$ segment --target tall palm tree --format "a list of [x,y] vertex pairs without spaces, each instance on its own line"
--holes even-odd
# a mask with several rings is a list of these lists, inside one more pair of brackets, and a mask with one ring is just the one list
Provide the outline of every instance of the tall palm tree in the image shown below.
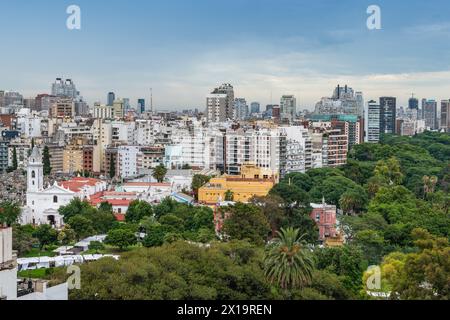
[[310,252],[299,234],[299,229],[288,228],[284,229],[282,228],[274,242],[268,251],[264,259],[265,269],[265,274],[269,281],[278,285],[283,289],[298,288],[310,283],[312,277],[312,273],[314,269],[314,261]]
[[165,166],[161,164],[155,168],[153,172],[153,176],[157,181],[157,182],[161,183],[163,182],[166,175],[168,171],[167,168],[163,167]]
[[434,193],[436,185],[438,181],[438,178],[435,176],[425,176],[423,177],[424,189],[424,193],[426,194],[430,193]]

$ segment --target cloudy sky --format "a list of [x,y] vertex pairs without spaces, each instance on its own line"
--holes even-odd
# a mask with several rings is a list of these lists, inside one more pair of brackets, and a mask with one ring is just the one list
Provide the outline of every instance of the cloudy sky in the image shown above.
[[[405,105],[412,92],[420,98],[450,99],[450,1],[446,0],[369,0],[229,0],[225,1],[213,0],[43,0],[39,1],[13,0],[0,0],[2,11],[0,22],[0,89],[21,91],[26,97],[49,91],[51,82],[57,77],[72,78],[84,97],[91,103],[95,101],[105,102],[107,92],[114,91],[117,96],[130,98],[133,105],[138,97],[149,98],[149,87],[153,88],[155,105],[161,109],[178,109],[204,106],[206,94],[219,84],[226,82],[234,84],[236,96],[266,104],[279,101],[281,94],[296,94],[300,108],[312,107],[321,97],[330,95],[337,84],[346,84],[363,92],[367,101],[383,95],[397,96],[401,105]],[[81,30],[67,30],[66,25],[66,7],[76,3],[81,9]],[[374,3],[381,8],[382,30],[370,30],[366,27],[367,7]]]

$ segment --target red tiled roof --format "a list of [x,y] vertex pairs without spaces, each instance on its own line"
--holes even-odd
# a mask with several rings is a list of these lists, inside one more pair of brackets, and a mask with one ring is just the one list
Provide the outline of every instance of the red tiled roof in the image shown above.
[[80,192],[83,187],[88,186],[94,186],[98,183],[102,181],[101,180],[92,178],[86,178],[79,177],[69,180],[65,181],[61,181],[59,184],[62,188],[68,189],[74,192]]
[[113,206],[129,206],[131,202],[135,201],[131,199],[103,199],[102,202],[106,202],[112,205]]
[[113,206],[129,206],[130,203],[134,201],[134,199],[118,199],[120,198],[114,199],[106,199],[104,198],[105,192],[100,192],[95,194],[90,197],[90,204],[94,206],[96,206],[102,203],[106,202],[112,205]]

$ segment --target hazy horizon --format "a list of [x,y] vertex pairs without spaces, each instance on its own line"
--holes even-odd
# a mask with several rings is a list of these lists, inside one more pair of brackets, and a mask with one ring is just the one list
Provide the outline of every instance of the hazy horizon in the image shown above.
[[[374,1],[349,0],[344,2],[279,0],[275,2],[266,0],[228,0],[226,6],[216,1],[200,0],[190,3],[179,0],[139,2],[132,6],[125,0],[111,2],[79,0],[74,2],[45,0],[38,4],[20,0],[2,5],[7,13],[0,21],[0,32],[5,48],[0,55],[4,63],[0,78],[0,89],[19,91],[26,97],[48,92],[56,77],[72,78],[89,105],[97,101],[105,103],[108,91],[114,91],[117,97],[129,98],[134,107],[138,98],[145,98],[148,104],[152,87],[155,107],[166,110],[178,110],[188,108],[204,108],[206,95],[215,87],[223,83],[231,83],[235,89],[235,96],[246,98],[247,102],[257,101],[264,105],[278,102],[283,93],[296,95],[299,110],[313,108],[320,98],[330,96],[337,84],[348,85],[356,91],[362,91],[366,101],[384,96],[396,96],[399,106],[405,106],[412,93],[419,99],[450,99],[450,18],[445,14],[450,8],[450,3],[445,0],[397,2],[384,0]],[[367,7],[373,3],[381,7],[382,30],[370,30],[366,27]],[[66,25],[66,7],[76,3],[81,9],[81,30],[67,30]]]

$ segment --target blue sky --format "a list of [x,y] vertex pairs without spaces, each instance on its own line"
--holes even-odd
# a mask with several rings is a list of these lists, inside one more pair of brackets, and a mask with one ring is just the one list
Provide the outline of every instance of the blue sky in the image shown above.
[[[450,92],[450,2],[446,0],[411,1],[389,0],[309,0],[160,0],[156,1],[132,0],[74,0],[8,1],[0,0],[2,11],[0,22],[1,51],[0,89],[17,90],[30,96],[49,91],[50,83],[58,76],[73,78],[83,96],[90,102],[99,101],[105,102],[107,92],[113,89],[119,97],[131,97],[133,104],[138,97],[149,98],[149,88],[153,87],[155,104],[162,109],[204,106],[205,95],[214,87],[224,82],[233,83],[237,96],[264,104],[277,101],[282,94],[296,94],[300,107],[311,107],[323,96],[329,96],[337,83],[346,84],[364,92],[366,100],[385,95],[395,95],[403,105],[413,91],[419,98],[449,99]],[[81,7],[81,31],[71,31],[66,28],[66,9],[71,3]],[[371,3],[381,7],[382,30],[369,31],[366,26],[367,8]]]

